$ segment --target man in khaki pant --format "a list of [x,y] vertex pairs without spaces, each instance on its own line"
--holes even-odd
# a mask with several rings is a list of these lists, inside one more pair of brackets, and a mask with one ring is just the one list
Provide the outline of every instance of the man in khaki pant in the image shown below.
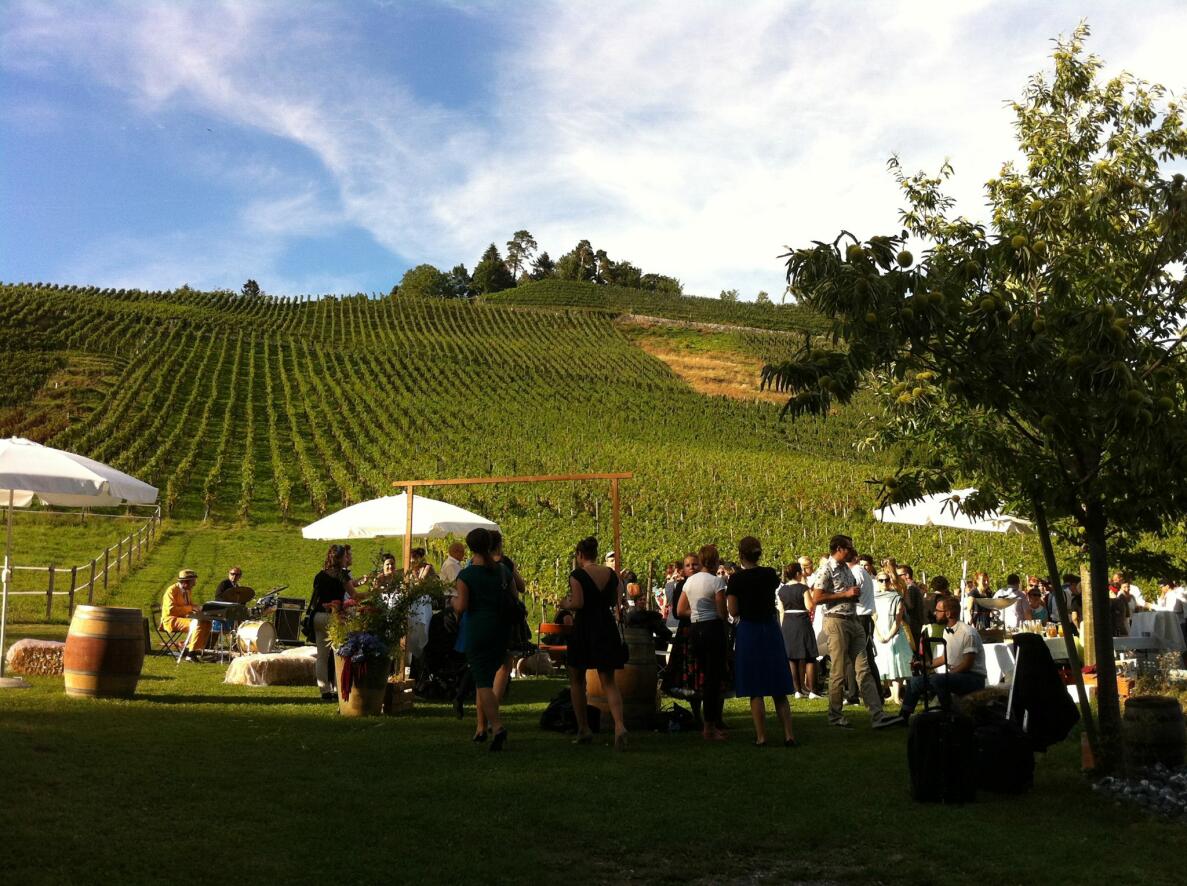
[[829,542],[829,558],[821,571],[818,586],[813,592],[814,603],[824,606],[825,611],[823,631],[830,659],[829,694],[829,724],[844,728],[852,727],[842,714],[846,666],[853,666],[863,703],[869,708],[874,729],[894,724],[895,719],[884,714],[880,690],[873,676],[867,651],[867,636],[857,618],[856,603],[861,590],[846,562],[854,555],[854,544],[848,536],[836,535]]

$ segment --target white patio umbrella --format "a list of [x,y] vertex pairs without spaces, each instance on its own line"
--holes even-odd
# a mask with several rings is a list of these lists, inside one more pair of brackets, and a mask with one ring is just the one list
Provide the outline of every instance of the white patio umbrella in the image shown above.
[[[303,538],[323,540],[356,539],[405,536],[408,513],[407,493],[356,503],[302,528]],[[414,495],[411,536],[426,538],[440,538],[452,535],[463,535],[475,528],[498,530],[498,525],[486,518],[445,502]]]
[[994,512],[975,518],[961,511],[961,502],[977,490],[970,488],[929,495],[913,503],[887,506],[873,511],[874,518],[881,522],[925,526],[931,526],[1003,533],[1031,533],[1034,526],[1027,520],[1014,516]]
[[76,507],[101,507],[122,504],[153,504],[157,498],[157,489],[109,466],[85,457],[20,438],[0,439],[0,502],[7,506],[5,555],[0,577],[3,587],[0,605],[0,686],[12,684],[4,682],[4,657],[7,608],[11,581],[12,517],[13,508],[29,506],[35,499],[45,504]]

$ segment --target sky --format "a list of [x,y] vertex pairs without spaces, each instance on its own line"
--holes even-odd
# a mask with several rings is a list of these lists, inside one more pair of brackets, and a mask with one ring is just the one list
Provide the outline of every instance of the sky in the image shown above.
[[249,277],[276,295],[387,291],[414,264],[473,267],[486,247],[526,228],[555,260],[584,238],[616,259],[681,279],[688,294],[783,292],[782,251],[849,229],[863,237],[896,231],[900,200],[885,161],[897,153],[908,171],[954,164],[957,207],[974,218],[983,215],[983,185],[1014,153],[1010,99],[1019,96],[1031,74],[1050,69],[1051,40],[1086,19],[1094,32],[1088,45],[1107,65],[1187,92],[1187,2],[758,2],[615,2],[439,2],[404,0],[230,2],[0,1],[0,279],[147,289],[238,288]]

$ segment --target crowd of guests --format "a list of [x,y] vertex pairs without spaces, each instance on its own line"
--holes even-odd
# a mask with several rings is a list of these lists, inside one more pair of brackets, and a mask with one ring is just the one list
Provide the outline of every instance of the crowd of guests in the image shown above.
[[[738,541],[736,562],[724,562],[715,544],[706,545],[669,565],[664,586],[654,590],[657,607],[650,607],[634,573],[619,571],[614,552],[599,560],[597,539],[583,538],[576,546],[567,591],[553,620],[567,629],[566,664],[579,745],[592,742],[586,688],[586,671],[597,671],[613,723],[613,747],[627,747],[622,698],[614,676],[628,661],[620,625],[647,629],[666,656],[660,675],[664,693],[687,702],[706,742],[728,738],[722,709],[727,695],[749,698],[756,746],[768,744],[765,699],[771,698],[785,747],[797,747],[789,698],[828,699],[828,723],[839,728],[852,728],[844,708],[864,704],[876,729],[905,723],[928,685],[942,697],[974,691],[985,685],[986,667],[981,632],[996,627],[1015,630],[1027,622],[1056,623],[1065,608],[1074,631],[1081,623],[1084,603],[1078,576],[1068,574],[1058,589],[1039,576],[1008,575],[1004,587],[993,590],[988,573],[977,572],[956,590],[943,574],[919,582],[911,565],[859,554],[851,538],[837,534],[818,563],[806,556],[777,570],[762,564],[762,543],[751,535]],[[523,581],[498,532],[478,528],[450,547],[439,576],[452,588],[446,611],[415,613],[409,633],[409,649],[451,657],[462,676],[454,702],[460,717],[466,691],[476,694],[474,741],[499,752],[508,740],[500,709],[509,685],[513,635],[524,628]],[[308,620],[317,650],[317,680],[324,699],[334,699],[332,652],[325,632],[331,608],[364,581],[351,579],[351,546],[332,545],[314,582]],[[1172,610],[1187,620],[1187,589],[1171,581],[1161,583],[1157,600],[1148,600],[1125,572],[1117,572],[1109,587],[1114,632],[1123,635],[1134,612],[1153,607]],[[414,549],[411,570],[419,579],[436,574],[423,549]],[[382,575],[397,578],[395,557],[384,558]],[[898,716],[883,710],[887,698],[902,703]],[[943,641],[934,655],[927,637],[934,634]],[[187,576],[180,576],[175,597],[187,591]]]

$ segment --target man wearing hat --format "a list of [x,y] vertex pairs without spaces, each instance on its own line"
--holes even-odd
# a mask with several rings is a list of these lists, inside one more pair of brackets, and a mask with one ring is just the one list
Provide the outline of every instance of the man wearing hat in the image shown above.
[[183,569],[179,572],[177,581],[168,587],[162,599],[162,627],[172,631],[188,631],[186,656],[191,660],[197,660],[199,651],[205,649],[211,633],[211,622],[192,619],[193,615],[200,611],[200,607],[194,604],[191,594],[198,574],[192,569]]

